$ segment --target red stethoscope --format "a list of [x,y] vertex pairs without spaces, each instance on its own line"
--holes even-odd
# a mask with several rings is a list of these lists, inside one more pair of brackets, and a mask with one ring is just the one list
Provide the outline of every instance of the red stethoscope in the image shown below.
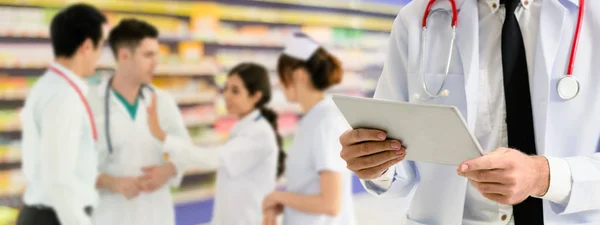
[[94,141],[97,141],[97,132],[94,117],[88,102],[79,87],[67,76],[60,70],[54,67],[50,67],[49,69],[67,81],[70,86],[76,91],[80,99],[84,105],[86,109],[89,120],[91,125],[92,133]]
[[[433,4],[437,0],[429,0],[424,13],[422,21],[421,48],[421,75],[423,88],[426,94],[431,98],[445,97],[449,95],[448,90],[444,88],[444,84],[448,75],[452,56],[453,46],[455,41],[457,20],[458,18],[455,0],[449,0],[452,8],[452,20],[451,24],[452,28],[450,46],[443,80],[439,89],[432,93],[428,88],[424,78],[424,47],[425,37],[427,29],[427,19],[430,14],[431,8]],[[579,0],[579,7],[578,18],[570,55],[568,67],[566,75],[559,79],[557,85],[558,96],[565,100],[572,99],[577,96],[580,90],[580,85],[573,75],[574,64],[580,32],[584,14],[584,4],[585,0]],[[414,97],[421,98],[418,95]]]

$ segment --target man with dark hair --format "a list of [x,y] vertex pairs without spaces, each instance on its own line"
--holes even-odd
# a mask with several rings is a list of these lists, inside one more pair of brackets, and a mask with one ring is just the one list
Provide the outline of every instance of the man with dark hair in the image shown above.
[[190,138],[176,102],[169,94],[150,85],[154,71],[158,63],[158,32],[155,27],[143,21],[132,19],[124,19],[111,31],[108,40],[117,62],[116,72],[113,76],[103,80],[89,96],[91,107],[97,119],[100,132],[97,148],[99,156],[99,174],[97,183],[100,193],[99,204],[94,213],[93,220],[95,224],[128,225],[134,224],[155,225],[175,225],[174,208],[168,184],[178,185],[184,170],[182,163],[168,161],[162,154],[170,148],[168,143],[163,145],[153,137],[147,124],[149,117],[146,108],[155,104],[159,105],[160,124],[169,134],[189,140]]
[[27,181],[27,188],[24,195],[25,206],[20,213],[17,225],[91,225],[91,211],[97,200],[97,193],[95,189],[97,174],[97,155],[94,145],[97,134],[94,118],[86,98],[88,88],[83,78],[93,74],[102,49],[106,17],[94,7],[83,4],[75,4],[61,11],[52,19],[50,31],[55,58],[49,68],[34,86],[27,98],[21,116],[23,131],[23,153],[22,168]]

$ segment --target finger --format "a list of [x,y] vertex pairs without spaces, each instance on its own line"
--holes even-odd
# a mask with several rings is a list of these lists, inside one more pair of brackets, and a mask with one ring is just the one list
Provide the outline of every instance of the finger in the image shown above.
[[512,184],[512,183],[511,179],[506,178],[509,177],[507,176],[508,170],[495,169],[493,170],[482,170],[474,171],[463,173],[463,176],[471,180],[479,182],[499,183],[508,184]]
[[470,180],[471,185],[477,189],[480,193],[485,194],[498,194],[506,196],[512,196],[513,193],[511,191],[511,186],[497,183],[491,183],[479,182]]
[[404,157],[406,150],[402,148],[399,150],[386,151],[366,156],[355,158],[348,161],[348,169],[352,170],[352,171],[365,169],[375,167],[383,164],[389,161],[397,158]]
[[403,148],[400,142],[396,140],[388,140],[386,141],[371,141],[353,145],[349,146],[342,150],[340,154],[341,157],[346,160],[356,158],[363,156],[366,156],[378,153],[391,150],[399,150]]
[[143,175],[138,178],[138,182],[145,183],[150,181],[153,180],[154,176],[151,174],[145,174]]
[[152,100],[149,108],[154,110],[155,109],[156,109],[157,96],[156,93],[153,93],[151,99]]
[[271,219],[268,213],[264,213],[263,215],[263,219],[262,224],[265,225],[272,225]]
[[507,167],[508,165],[507,157],[503,154],[491,154],[490,154],[466,161],[460,164],[458,171],[464,173],[472,171],[482,170],[503,169]]
[[142,170],[144,172],[149,173],[156,169],[156,166],[145,166],[147,167],[143,167]]
[[507,197],[500,194],[486,193],[481,195],[485,196],[484,197],[495,202],[497,202],[503,204],[507,204]]
[[375,179],[379,177],[387,170],[404,159],[404,157],[400,157],[389,161],[381,165],[374,167],[357,171],[355,171],[355,173],[359,178],[367,180]]
[[340,143],[344,146],[367,141],[380,141],[385,140],[387,136],[385,132],[377,130],[369,129],[353,129],[355,130],[351,130],[347,131],[340,136]]
[[265,225],[273,225],[272,220],[272,216],[270,212],[265,212],[264,215],[265,218],[264,219]]

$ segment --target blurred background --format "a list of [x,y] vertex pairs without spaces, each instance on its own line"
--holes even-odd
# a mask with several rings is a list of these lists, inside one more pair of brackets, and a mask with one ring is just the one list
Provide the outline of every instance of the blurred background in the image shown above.
[[[97,0],[81,1],[59,0],[0,0],[0,225],[12,224],[22,204],[21,198],[25,185],[20,170],[20,125],[18,113],[29,90],[53,59],[49,37],[49,23],[54,14],[65,5],[76,2],[88,2],[101,9],[108,16],[110,25],[116,25],[123,18],[133,17],[147,21],[160,29],[160,65],[157,70],[153,84],[169,91],[177,100],[190,133],[199,146],[208,146],[223,143],[235,121],[226,116],[225,107],[220,92],[229,69],[240,62],[251,61],[261,63],[269,68],[274,88],[274,97],[270,105],[280,114],[279,127],[287,145],[291,140],[300,115],[297,106],[286,103],[275,70],[276,60],[280,53],[284,42],[293,32],[302,31],[313,37],[342,61],[345,73],[343,83],[331,89],[330,93],[371,97],[382,69],[387,50],[386,46],[393,20],[399,11],[409,0],[233,0],[194,1],[190,0],[171,1]],[[197,225],[209,222],[212,212],[215,171],[192,170],[187,172],[181,187],[173,190],[178,225]],[[393,199],[378,199],[366,194],[356,177],[354,187],[356,212],[359,224],[396,224],[405,204]],[[99,63],[98,75],[110,74],[114,65],[112,53],[107,46]],[[93,83],[99,80],[97,76],[90,78],[89,83]],[[279,184],[285,186],[285,178]]]

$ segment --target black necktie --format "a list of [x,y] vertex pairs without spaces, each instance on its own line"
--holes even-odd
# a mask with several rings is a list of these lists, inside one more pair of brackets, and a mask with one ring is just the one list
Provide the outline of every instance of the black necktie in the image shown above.
[[[528,155],[536,154],[536,150],[534,134],[532,106],[531,102],[529,82],[525,50],[521,31],[516,17],[514,13],[521,0],[505,0],[500,2],[505,2],[506,16],[502,30],[502,46],[501,46],[505,96],[506,106],[506,117],[508,140],[509,147],[517,149]],[[530,197],[521,203],[513,206],[514,219],[516,225],[543,225],[543,207],[540,199]]]

